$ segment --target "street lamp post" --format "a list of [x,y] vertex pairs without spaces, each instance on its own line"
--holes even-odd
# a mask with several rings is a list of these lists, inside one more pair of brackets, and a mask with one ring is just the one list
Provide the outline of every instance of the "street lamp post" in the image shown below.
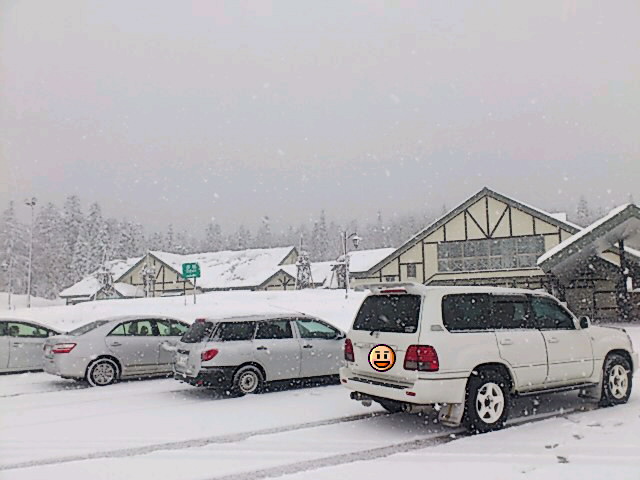
[[31,290],[32,268],[32,262],[33,240],[34,214],[34,210],[37,200],[34,196],[30,199],[25,200],[25,204],[31,208],[31,214],[30,237],[29,251],[28,274],[27,304],[28,309],[31,307]]
[[350,280],[349,275],[349,268],[348,245],[348,240],[351,239],[355,248],[357,249],[359,245],[361,238],[355,233],[348,234],[346,230],[341,233],[341,238],[343,246],[343,251],[345,271],[345,299],[349,298],[348,297]]

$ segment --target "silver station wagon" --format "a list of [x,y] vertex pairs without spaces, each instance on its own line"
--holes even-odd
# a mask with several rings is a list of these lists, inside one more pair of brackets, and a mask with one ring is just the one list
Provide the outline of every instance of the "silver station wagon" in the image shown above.
[[237,395],[257,393],[266,382],[291,379],[337,375],[342,364],[342,348],[345,335],[342,331],[317,318],[300,314],[295,316],[277,315],[260,315],[213,320],[197,319],[178,344],[175,366],[175,378],[193,385],[214,388]]
[[48,338],[44,346],[44,368],[45,372],[65,378],[86,379],[91,386],[106,386],[121,378],[171,374],[175,348],[179,338],[190,328],[187,323],[175,319],[156,316],[128,316],[97,320],[65,334]]

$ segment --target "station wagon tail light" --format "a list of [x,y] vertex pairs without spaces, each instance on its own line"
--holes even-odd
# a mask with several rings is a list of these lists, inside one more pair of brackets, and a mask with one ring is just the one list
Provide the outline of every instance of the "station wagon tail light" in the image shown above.
[[61,343],[63,344],[58,344],[54,345],[51,351],[51,352],[55,354],[59,354],[68,353],[72,351],[76,345],[76,343]]
[[347,338],[346,340],[345,338],[344,351],[344,357],[346,361],[353,362],[355,362],[353,345],[351,340]]
[[208,349],[210,350],[203,351],[201,354],[201,360],[204,361],[208,361],[212,359],[219,353],[218,349]]
[[404,369],[406,370],[421,371],[434,372],[439,370],[439,361],[437,353],[434,347],[426,345],[412,345],[408,347],[405,355],[404,364]]

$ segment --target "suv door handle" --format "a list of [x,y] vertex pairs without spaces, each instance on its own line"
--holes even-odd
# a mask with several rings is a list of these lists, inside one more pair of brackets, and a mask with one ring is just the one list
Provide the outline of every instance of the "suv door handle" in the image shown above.
[[511,339],[507,338],[503,339],[500,342],[501,345],[512,345],[513,343],[513,341]]
[[559,343],[559,339],[555,337],[551,337],[547,339],[548,343]]
[[110,345],[115,347],[123,345],[122,344],[118,342],[114,342],[110,344]]
[[304,344],[302,348],[307,348],[305,349],[313,348],[313,345],[308,344]]
[[268,348],[264,346],[260,346],[255,349],[257,350],[268,350]]

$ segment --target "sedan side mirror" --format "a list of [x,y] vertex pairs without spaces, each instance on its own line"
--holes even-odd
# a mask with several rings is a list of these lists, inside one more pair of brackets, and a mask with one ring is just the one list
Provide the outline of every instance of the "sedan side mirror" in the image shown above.
[[581,316],[579,320],[580,328],[583,329],[587,329],[590,325],[590,320],[588,316]]

